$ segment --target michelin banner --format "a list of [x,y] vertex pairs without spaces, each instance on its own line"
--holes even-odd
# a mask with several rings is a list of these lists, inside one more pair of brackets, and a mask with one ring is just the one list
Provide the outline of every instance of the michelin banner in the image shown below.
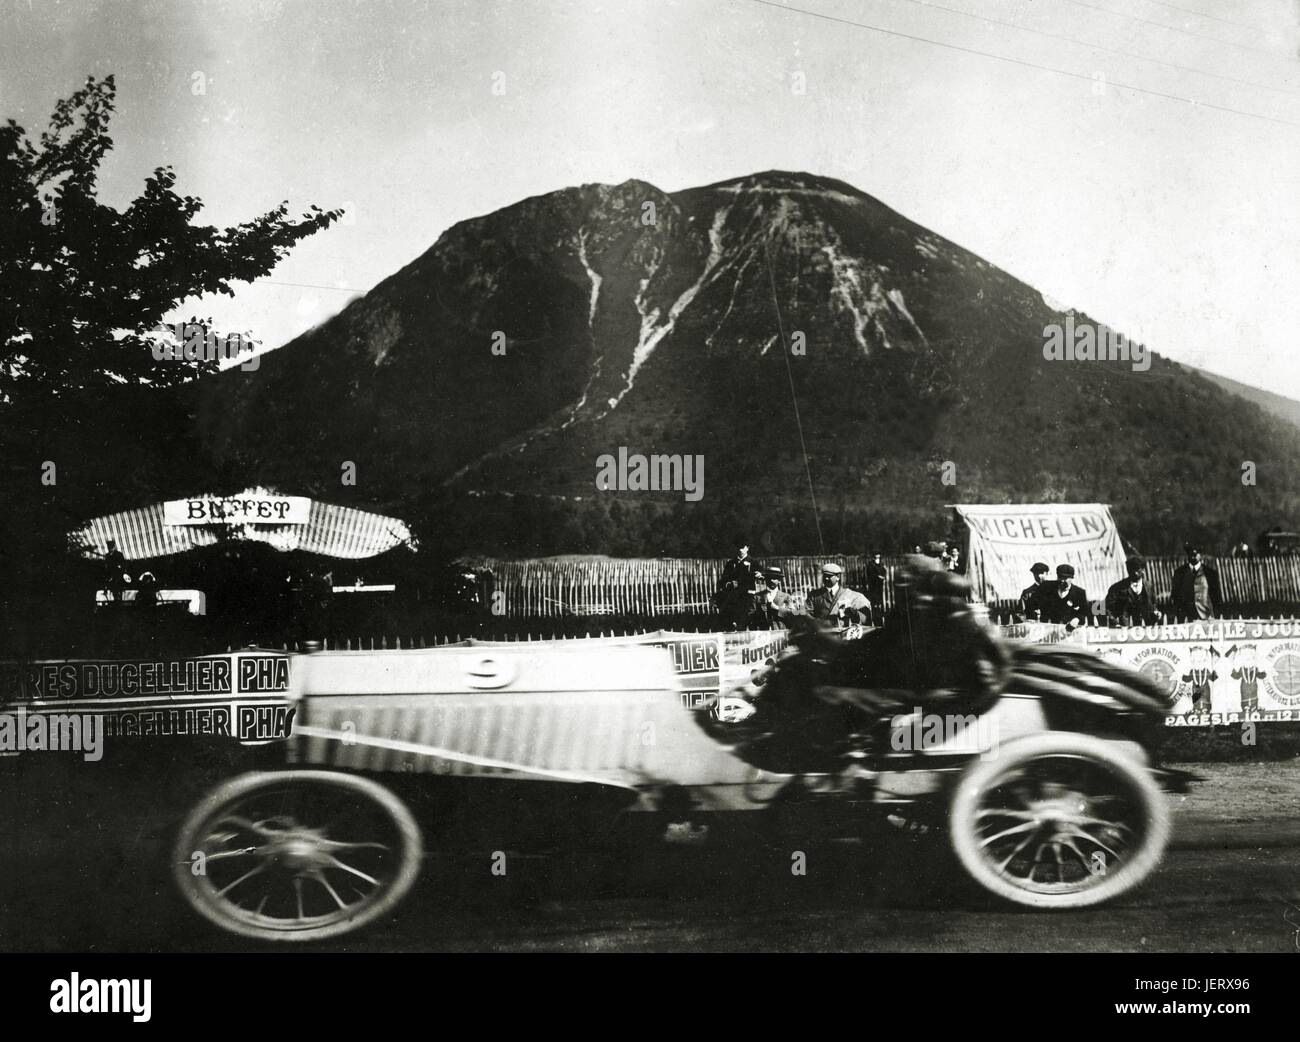
[[1076,569],[1074,582],[1085,590],[1092,601],[1103,597],[1111,584],[1125,577],[1125,554],[1109,508],[1104,504],[1035,504],[959,505],[952,506],[970,530],[967,573],[978,599],[988,602],[1016,599],[1031,582],[1030,569],[1035,562],[1046,562],[1051,568],[1068,563]]

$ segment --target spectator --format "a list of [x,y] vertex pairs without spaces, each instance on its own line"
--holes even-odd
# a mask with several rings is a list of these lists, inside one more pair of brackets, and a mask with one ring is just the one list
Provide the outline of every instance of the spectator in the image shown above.
[[1185,547],[1188,560],[1175,571],[1172,584],[1171,603],[1175,620],[1180,622],[1217,618],[1222,599],[1217,570],[1203,560],[1198,546],[1189,542]]
[[876,624],[880,623],[883,610],[885,584],[888,578],[888,571],[882,562],[882,554],[877,551],[872,554],[871,559],[866,568],[866,594],[872,606],[873,620]]
[[1257,539],[1257,550],[1260,556],[1275,556],[1281,553],[1281,549],[1278,539],[1286,534],[1285,530],[1279,525],[1275,525],[1274,527],[1261,533]]
[[821,588],[809,592],[807,596],[807,610],[814,618],[824,621],[834,620],[841,626],[864,622],[872,606],[863,594],[842,585],[842,567],[829,562],[822,569],[823,584]]
[[737,630],[746,626],[754,606],[755,595],[761,573],[758,566],[749,556],[749,545],[742,537],[736,540],[736,556],[725,563],[715,596],[715,606],[722,616],[724,626],[730,630]]
[[1044,622],[1062,624],[1071,632],[1087,624],[1089,612],[1089,602],[1085,591],[1072,583],[1076,571],[1070,564],[1061,564],[1056,567],[1057,582],[1050,585],[1043,582],[1032,596],[1030,608],[1039,612],[1038,617]]
[[1017,610],[1017,621],[1039,621],[1039,608],[1030,606],[1034,597],[1039,591],[1050,568],[1045,562],[1035,562],[1031,568],[1032,584],[1024,589],[1021,593]]
[[767,588],[762,596],[761,617],[769,628],[782,625],[785,619],[799,611],[798,605],[792,597],[784,588],[783,570],[778,566],[768,566],[764,571]]
[[1132,555],[1126,561],[1128,576],[1112,585],[1108,590],[1105,601],[1108,625],[1113,627],[1156,624],[1163,621],[1163,615],[1156,609],[1154,597],[1145,583],[1146,560],[1140,555]]
[[107,543],[107,549],[103,557],[105,576],[105,586],[109,600],[120,603],[122,601],[125,584],[124,574],[125,570],[125,557],[118,549],[115,540],[109,539]]

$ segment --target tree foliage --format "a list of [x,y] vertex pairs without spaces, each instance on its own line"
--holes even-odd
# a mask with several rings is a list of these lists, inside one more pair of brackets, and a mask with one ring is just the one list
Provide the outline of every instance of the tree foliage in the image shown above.
[[120,212],[95,197],[100,164],[114,145],[107,128],[115,106],[114,77],[101,79],[89,78],[84,87],[60,102],[37,144],[12,119],[0,129],[0,406],[34,404],[76,392],[132,385],[171,386],[218,366],[215,359],[179,362],[154,358],[152,334],[164,316],[190,297],[214,293],[233,295],[232,283],[250,282],[269,273],[297,242],[329,226],[342,212],[312,206],[298,218],[289,217],[286,202],[251,220],[225,229],[196,223],[203,202],[175,191],[176,174],[170,166],[157,167],[147,179],[142,193]]

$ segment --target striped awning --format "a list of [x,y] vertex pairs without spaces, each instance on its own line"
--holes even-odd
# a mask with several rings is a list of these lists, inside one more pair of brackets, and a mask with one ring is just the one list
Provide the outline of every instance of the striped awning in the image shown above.
[[[129,560],[162,557],[217,543],[223,537],[268,543],[280,551],[300,550],[334,558],[359,559],[376,556],[404,543],[412,545],[411,533],[402,520],[357,509],[311,500],[307,524],[279,525],[244,524],[236,525],[214,526],[170,526],[164,523],[163,503],[95,518],[70,535],[86,556],[103,556],[109,540],[115,540],[121,553]],[[250,490],[249,494],[265,490]]]

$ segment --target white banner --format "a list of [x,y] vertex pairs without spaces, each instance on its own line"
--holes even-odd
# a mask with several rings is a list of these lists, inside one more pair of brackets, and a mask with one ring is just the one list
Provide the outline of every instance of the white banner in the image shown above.
[[1300,719],[1300,622],[1293,620],[1214,620],[1197,623],[1111,629],[1089,628],[1085,640],[1095,651],[1141,671],[1165,689],[1170,708],[1166,723],[1172,726],[1228,724],[1243,722]]
[[304,497],[289,497],[258,494],[245,494],[225,497],[201,496],[163,503],[164,525],[171,526],[225,524],[303,525],[309,522],[311,499]]
[[1126,575],[1125,554],[1108,505],[1102,504],[1031,504],[953,505],[970,531],[967,573],[977,597],[985,601],[1016,599],[1032,581],[1031,566],[1040,560],[1052,569],[1049,580],[1053,578],[1058,564],[1071,564],[1076,570],[1074,583],[1084,589],[1090,600],[1103,599],[1109,586]]

